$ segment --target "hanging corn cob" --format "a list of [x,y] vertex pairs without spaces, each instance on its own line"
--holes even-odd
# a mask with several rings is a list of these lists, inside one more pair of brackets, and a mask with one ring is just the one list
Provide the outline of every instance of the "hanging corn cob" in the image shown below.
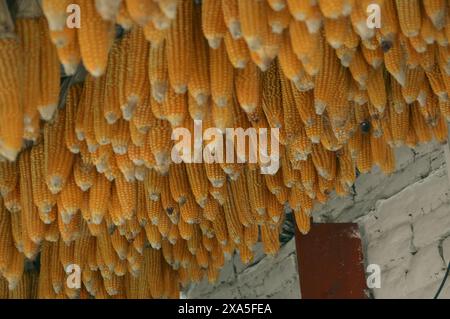
[[45,147],[43,143],[42,143],[32,148],[30,156],[31,156],[31,174],[34,204],[38,207],[40,212],[45,213],[49,213],[52,209],[56,202],[55,195],[52,194],[45,183]]
[[20,42],[15,39],[2,38],[0,41],[0,70],[2,75],[0,77],[0,111],[2,115],[0,118],[0,155],[11,161],[15,160],[22,146],[23,127],[24,115],[24,106],[19,85],[22,75],[19,70],[19,65],[21,65],[21,54]]
[[141,27],[134,27],[130,33],[129,48],[127,48],[127,66],[126,79],[124,91],[126,98],[126,104],[122,104],[121,107],[123,118],[128,121],[132,118],[135,109],[137,104],[142,101],[149,91],[149,83],[147,69],[147,58],[149,54],[149,47],[148,43],[145,39],[143,31]]
[[232,97],[233,89],[233,76],[234,74],[233,67],[227,55],[227,52],[223,44],[215,50],[210,48],[209,53],[210,84],[212,99],[219,107],[223,107],[230,106]]
[[91,222],[97,225],[101,223],[107,211],[109,198],[110,198],[111,184],[103,175],[97,174],[93,185],[90,189],[89,194],[89,207],[91,215]]
[[84,16],[82,24],[78,31],[78,39],[83,62],[86,68],[94,77],[98,77],[104,74],[107,65],[108,55],[114,36],[114,28],[112,23],[107,21],[103,20],[96,10],[94,2],[89,0],[79,0],[80,9]]
[[66,115],[64,111],[59,111],[56,116],[55,123],[51,124],[49,123],[44,126],[44,141],[45,162],[46,168],[44,172],[46,172],[46,182],[49,189],[53,194],[59,193],[65,185],[66,180],[70,174],[72,168],[73,156],[65,146],[66,145],[60,143],[59,138],[64,135],[64,133],[66,122]]
[[171,85],[175,92],[179,94],[186,92],[189,79],[193,50],[193,32],[192,25],[193,5],[192,1],[181,1],[177,11],[177,17],[168,33],[166,51],[168,66],[168,72]]
[[[23,80],[27,83],[41,83],[39,76],[40,57],[41,49],[40,36],[39,19],[29,18],[21,18],[16,20],[16,27],[21,45],[21,50],[23,53]],[[33,131],[32,123],[35,117],[39,116],[37,107],[40,93],[39,85],[28,85],[24,88],[23,97],[24,117],[25,131]]]
[[208,41],[209,46],[214,49],[216,49],[220,46],[221,42],[227,31],[223,16],[221,0],[206,0],[202,2],[201,8],[202,12],[201,17],[203,33],[205,37]]
[[41,36],[40,40],[41,44],[40,51],[40,82],[41,86],[37,109],[39,111],[41,118],[47,121],[52,118],[57,106],[59,98],[60,82],[60,69],[56,49],[50,40],[48,26],[45,19],[41,18],[38,23]]

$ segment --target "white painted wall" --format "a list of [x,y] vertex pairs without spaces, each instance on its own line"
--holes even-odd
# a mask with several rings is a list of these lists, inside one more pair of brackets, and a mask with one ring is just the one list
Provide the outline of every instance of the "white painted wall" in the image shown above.
[[[324,205],[316,207],[314,216],[315,222],[357,222],[360,226],[366,264],[378,264],[381,268],[381,288],[372,290],[372,295],[376,298],[432,298],[436,292],[445,272],[446,265],[450,262],[450,202],[449,185],[443,147],[434,143],[414,150],[403,148],[396,151],[397,161],[397,170],[392,176],[385,176],[376,169],[371,173],[359,177],[355,185],[356,194],[345,198],[333,198]],[[255,264],[244,269],[235,257],[225,266],[218,284],[210,285],[203,283],[191,287],[187,294],[187,298],[299,298],[300,294],[296,264],[295,244],[292,240],[283,248],[278,256],[274,258],[263,257],[260,249]],[[450,277],[441,294],[440,298],[450,298]]]

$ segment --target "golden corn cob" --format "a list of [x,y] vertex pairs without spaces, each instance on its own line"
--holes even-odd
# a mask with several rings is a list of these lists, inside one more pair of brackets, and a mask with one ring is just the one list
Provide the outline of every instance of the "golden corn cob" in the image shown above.
[[424,77],[424,73],[421,67],[417,67],[416,69],[408,69],[406,75],[406,81],[405,86],[402,87],[402,93],[406,103],[410,104],[417,99],[420,89],[420,83],[423,81]]
[[[41,47],[40,36],[39,19],[20,18],[16,20],[16,27],[18,35],[21,41],[21,50],[23,53],[24,60],[23,73],[23,79],[28,83],[40,83],[39,78],[39,71]],[[39,86],[35,85],[29,85],[24,88],[23,96],[24,118],[25,130],[32,129],[31,124],[33,120],[38,114],[38,109],[37,109],[40,92]]]
[[213,187],[222,187],[224,184],[226,180],[226,175],[222,169],[221,170],[220,164],[213,162],[215,163],[204,163],[204,166],[207,177],[209,181]]
[[185,93],[181,94],[177,94],[172,88],[169,88],[167,95],[163,103],[163,107],[165,111],[165,117],[170,124],[174,127],[180,126],[183,122],[187,116],[188,112],[187,94]]
[[233,39],[237,39],[241,37],[241,24],[239,14],[239,0],[221,0],[222,4],[222,11],[224,20],[227,27]]
[[241,108],[248,114],[251,114],[255,112],[256,108],[260,107],[261,96],[262,86],[262,76],[260,71],[254,63],[249,63],[244,69],[238,70],[236,74],[235,83],[236,95]]
[[94,182],[96,174],[93,165],[86,163],[79,157],[78,157],[75,162],[73,174],[74,174],[75,181],[78,187],[84,192],[85,192],[90,189]]
[[280,247],[279,238],[279,232],[277,228],[273,228],[269,226],[265,225],[262,225],[260,229],[261,229],[261,237],[264,249],[264,252],[269,255],[275,255],[278,251]]
[[320,32],[314,33],[309,32],[307,24],[303,22],[297,21],[292,20],[290,24],[289,30],[289,34],[291,39],[291,43],[293,50],[297,56],[302,62],[306,72],[310,75],[313,76],[319,72],[321,63],[322,63],[323,40]]
[[209,189],[209,192],[211,196],[213,196],[214,199],[218,201],[220,205],[223,205],[225,201],[228,197],[228,192],[226,184],[225,183],[220,187],[215,187],[211,186]]
[[3,197],[7,196],[8,194],[14,190],[17,184],[18,178],[18,168],[16,163],[14,162],[10,162],[6,161],[2,162],[0,160],[0,195]]
[[[444,77],[441,73],[439,68],[437,64],[433,64],[435,65],[429,70],[426,70],[425,72],[432,90],[439,98],[444,99],[447,93],[446,91],[445,84],[443,78]],[[419,93],[418,99],[420,103],[420,101],[421,93]],[[423,85],[427,84],[424,80]]]
[[181,164],[175,164],[170,166],[169,177],[170,192],[171,192],[173,198],[177,203],[182,204],[185,202],[190,194],[190,188],[189,181],[185,165]]
[[[221,133],[222,134],[226,133],[226,128],[228,128],[232,127],[234,121],[233,120],[233,112],[232,108],[235,107],[230,105],[225,107],[221,107],[214,102],[212,106],[211,118],[215,128],[216,128],[214,132],[217,134]],[[235,102],[233,99],[232,103],[234,104]],[[215,144],[210,145],[214,147]]]
[[65,121],[65,112],[61,111],[56,115],[56,119],[54,124],[47,124],[44,130],[44,146],[46,170],[46,182],[49,189],[53,194],[59,193],[63,188],[72,168],[73,156],[63,143],[61,145],[59,138],[64,135]]
[[250,204],[247,199],[249,199],[249,190],[247,186],[247,177],[244,172],[237,180],[230,181],[228,184],[228,190],[230,195],[229,199],[230,205],[223,205],[229,208],[227,209],[236,209],[238,214],[239,220],[243,226],[247,227],[255,222],[255,220],[257,213],[263,214],[260,208],[262,200],[258,200],[255,195],[254,201],[255,211],[252,211],[253,205]]
[[20,182],[20,191],[22,211],[21,210],[22,225],[26,230],[27,237],[29,237],[33,243],[38,244],[43,240],[45,231],[45,224],[40,220],[37,208],[33,203],[33,189],[31,177],[31,170],[32,172],[30,151],[25,151],[21,156],[19,160]]
[[206,173],[204,168],[202,164],[191,163],[186,165],[186,171],[190,186],[193,194],[198,205],[203,208],[206,203],[208,195],[208,181]]
[[85,128],[85,116],[90,114],[89,110],[86,105],[91,104],[92,95],[94,87],[94,82],[92,76],[87,76],[83,85],[82,93],[80,99],[78,103],[78,108],[74,119],[75,125],[75,130],[76,136],[79,141],[85,141],[87,133],[87,128]]
[[179,94],[186,92],[190,74],[191,65],[193,50],[193,27],[192,23],[193,7],[193,3],[190,1],[181,1],[177,11],[177,17],[174,21],[171,28],[168,33],[166,48],[168,67],[168,71],[170,83],[174,91]]
[[336,1],[328,0],[319,0],[318,3],[320,9],[326,18],[335,19],[343,15],[345,15],[344,16],[349,14],[352,8],[351,3],[353,2],[346,0],[340,0]]
[[214,198],[210,197],[209,196],[204,207],[203,208],[203,216],[206,220],[210,221],[214,221],[219,210],[219,204]]
[[144,184],[148,199],[152,200],[153,201],[157,201],[159,200],[161,196],[161,192],[163,183],[167,182],[166,178],[157,173],[155,170],[149,170],[146,178]]
[[25,259],[23,254],[13,249],[13,252],[6,268],[3,273],[3,277],[8,281],[8,287],[10,291],[16,289],[23,275],[24,271],[24,259]]
[[130,33],[129,51],[127,51],[127,66],[126,79],[124,91],[127,100],[125,104],[120,104],[124,120],[130,120],[132,117],[137,104],[146,96],[148,91],[149,92],[147,67],[149,52],[149,45],[144,36],[143,30],[139,27],[134,27]]
[[269,27],[267,21],[267,10],[269,10],[267,3],[264,1],[245,0],[238,2],[239,10],[239,19],[241,23],[242,34],[248,46],[251,51],[257,51],[266,43],[269,31]]
[[66,147],[74,154],[78,154],[80,151],[80,141],[77,139],[75,131],[75,120],[78,109],[79,98],[81,93],[82,89],[80,85],[71,86],[67,95],[65,109],[66,116],[66,120],[64,132],[64,138]]
[[[284,8],[284,0],[283,3],[283,9],[277,10],[267,10],[268,22],[268,23],[271,28],[272,33],[281,34],[287,28],[288,28],[290,21],[292,17],[289,11],[289,10]],[[270,6],[270,1],[269,4]]]
[[383,69],[379,68],[372,71],[369,75],[369,79],[367,85],[367,89],[370,101],[379,113],[383,113],[386,106],[387,99],[384,80]]
[[320,145],[315,144],[313,145],[312,158],[313,162],[319,176],[321,176],[327,180],[331,180],[334,179],[336,172],[336,157],[334,153],[329,151],[325,149]]
[[172,224],[167,238],[169,242],[173,245],[177,242],[180,236],[179,237],[179,232],[178,225],[174,224]]
[[224,38],[225,48],[227,52],[228,57],[233,67],[238,68],[244,68],[247,64],[250,58],[247,46],[244,40],[240,38],[241,39],[234,39],[230,33],[227,33]]
[[[426,14],[431,20],[434,26],[439,30],[441,30],[445,25],[445,12],[446,6],[445,1],[441,0],[426,0],[424,1],[423,2],[423,6]],[[447,11],[448,9],[448,3],[447,5]]]
[[286,144],[290,144],[299,136],[301,129],[298,125],[301,121],[301,119],[297,109],[296,108],[294,96],[288,79],[282,73],[280,68],[279,73],[279,77],[281,81],[281,90],[283,114],[283,127],[285,130],[286,135],[285,140]]
[[201,17],[203,33],[205,37],[208,41],[209,46],[214,49],[217,49],[220,45],[223,38],[227,30],[224,19],[222,9],[222,0],[205,0],[201,6]]
[[236,248],[237,245],[232,241],[228,241],[227,244],[222,247],[222,251],[224,255],[225,258],[229,258],[229,256],[231,256]]
[[43,143],[41,143],[34,147],[33,147],[30,154],[31,158],[31,174],[33,194],[33,199],[34,203],[39,209],[43,213],[49,213],[52,209],[56,202],[55,196],[50,192],[45,183],[45,148]]
[[[184,218],[180,218],[180,219],[177,225],[181,239],[188,241],[193,235],[195,225],[192,223],[192,219],[189,219],[190,223],[186,222]],[[186,210],[184,213],[186,219],[189,218],[197,218],[197,216],[200,216],[198,211],[190,211]],[[184,206],[187,208],[193,209],[193,201],[188,201],[188,207]],[[180,206],[180,213],[182,208]]]
[[196,255],[197,252],[199,248],[200,245],[201,247],[201,238],[202,234],[200,229],[198,225],[195,225],[192,237],[188,240],[186,241],[188,250],[192,255]]
[[367,20],[368,14],[367,9],[369,4],[364,1],[354,2],[353,7],[350,14],[350,18],[352,23],[353,28],[358,35],[359,35],[362,40],[369,40],[373,38],[375,34],[375,30],[368,25]]
[[166,51],[167,41],[165,41],[159,46],[151,46],[149,51],[148,72],[151,85],[152,95],[157,102],[162,103],[165,99],[168,88],[168,67],[166,55]]
[[126,7],[129,14],[133,21],[141,26],[147,25],[146,24],[151,21],[153,13],[158,8],[157,4],[153,1],[143,1],[129,0],[125,0]]
[[349,187],[353,185],[355,181],[356,177],[356,175],[355,164],[348,147],[344,147],[342,151],[339,155],[338,157],[339,165],[339,180],[343,183],[347,185]]
[[12,233],[11,218],[9,214],[6,210],[0,198],[0,227],[1,233],[0,231],[1,236],[0,247],[0,271],[3,272],[8,268],[8,264],[15,249],[14,244]]
[[41,69],[40,76],[40,81],[41,85],[39,98],[37,107],[42,119],[48,121],[52,118],[58,104],[60,84],[60,68],[56,50],[50,40],[48,26],[45,19],[41,18],[39,21],[39,29],[41,33],[40,62]]
[[370,137],[369,133],[362,133],[361,136],[360,152],[357,154],[356,161],[356,165],[358,169],[361,173],[368,173],[371,169],[373,164],[372,161],[372,156],[370,144]]
[[80,235],[80,224],[81,218],[80,214],[76,214],[75,216],[72,216],[68,223],[66,220],[65,221],[66,217],[63,216],[63,212],[61,208],[60,211],[59,209],[60,214],[58,217],[58,227],[60,234],[60,240],[64,241],[67,244],[75,241]]
[[293,51],[289,35],[287,31],[283,36],[280,47],[278,58],[279,63],[282,70],[286,77],[293,82],[298,83],[304,75],[305,72],[302,64]]
[[229,59],[224,45],[221,45],[218,49],[209,49],[210,57],[209,61],[210,71],[210,85],[212,98],[215,103],[220,107],[230,106],[231,102],[233,90],[233,73],[234,75],[233,67]]
[[440,100],[439,101],[439,105],[440,111],[443,117],[445,117],[447,120],[450,119],[450,101]]
[[91,215],[91,222],[98,225],[102,222],[103,218],[107,212],[111,189],[111,183],[101,174],[97,174],[97,175],[93,184],[89,191],[89,207]]
[[84,16],[83,22],[81,26],[78,30],[78,39],[83,62],[87,70],[95,77],[103,75],[106,69],[108,59],[108,55],[114,36],[114,28],[111,22],[103,20],[97,12],[93,1],[85,0],[79,0],[80,9]]
[[379,46],[373,49],[370,49],[365,46],[361,46],[360,48],[367,63],[375,69],[376,69],[382,64],[383,60],[383,52]]
[[160,233],[163,238],[167,238],[171,228],[172,224],[171,220],[165,211],[161,209],[157,227]]
[[302,211],[295,213],[294,215],[296,222],[296,224],[300,232],[304,235],[305,235],[308,233],[309,233],[311,225],[310,226],[311,221],[309,216],[308,216]]
[[121,173],[115,180],[115,189],[117,193],[119,200],[121,208],[122,215],[125,220],[129,220],[135,215],[136,211],[137,192],[137,188],[136,182],[127,182]]
[[81,54],[78,39],[77,29],[73,28],[73,29],[67,27],[60,31],[55,31],[51,30],[50,35],[52,42],[55,44],[58,56],[63,66],[64,71],[68,75],[74,75],[81,61]]
[[68,0],[59,1],[57,0],[43,0],[42,3],[42,9],[44,14],[47,19],[49,26],[50,30],[54,31],[58,30],[62,30],[66,25],[67,18],[68,14],[67,11],[67,7],[72,3]]
[[[215,237],[222,245],[225,245],[228,241],[228,234],[230,230],[227,226],[227,222],[225,216],[224,210],[220,209],[219,209],[216,215],[216,217],[212,223],[213,229],[214,229]],[[205,236],[202,237],[204,238],[203,244],[208,251],[208,247],[207,242],[205,246]]]
[[19,78],[23,77],[19,70],[21,51],[19,42],[15,39],[5,39],[0,39],[0,51],[1,59],[0,70],[3,74],[0,78],[0,111],[2,115],[0,122],[0,155],[11,161],[15,160],[19,151],[22,147],[23,125],[24,116],[22,98],[19,89]]
[[[191,94],[190,94],[188,98],[188,109],[190,117],[193,120],[202,121],[206,118],[207,114],[207,107],[209,107],[209,101],[205,103],[201,104],[198,103]],[[185,121],[188,121],[189,124],[189,119],[186,118]]]
[[115,0],[111,1],[105,0],[95,0],[95,4],[97,12],[99,13],[104,20],[113,21],[115,21],[117,17],[120,6],[122,4],[122,0]]
[[419,107],[420,107],[416,101],[411,107],[411,115],[410,119],[411,123],[410,125],[413,127],[415,134],[418,143],[424,143],[429,142],[432,138],[432,136],[430,128],[425,121],[425,120],[420,112]]
[[395,0],[387,0],[382,3],[381,8],[381,14],[384,18],[381,27],[380,31],[383,39],[383,41],[391,41],[397,34],[399,30],[399,25],[397,16]]
[[127,10],[126,5],[126,3],[122,1],[119,7],[116,20],[119,25],[127,31],[128,31],[133,27],[134,23],[130,15]]
[[[244,224],[249,225],[251,224],[251,219],[243,214],[246,213],[238,211],[235,201],[239,201],[239,199],[233,197],[226,200],[223,206],[224,208],[224,213],[230,239],[232,241],[236,244],[239,244],[243,239],[243,232]],[[247,216],[249,212],[247,207]],[[218,220],[217,216],[215,222]],[[238,179],[241,180],[242,178]],[[231,186],[230,191],[231,193]]]
[[434,137],[439,143],[444,144],[447,142],[448,136],[448,127],[446,119],[444,116],[440,115],[438,118],[436,126],[432,126],[432,130]]
[[266,214],[266,197],[268,193],[265,184],[264,177],[256,170],[251,170],[247,169],[246,172],[247,182],[247,186],[250,204],[251,209],[256,213],[260,215]]
[[333,152],[339,150],[341,147],[338,140],[335,135],[331,126],[332,126],[329,119],[325,118],[323,122],[323,129],[322,133],[321,140],[320,140],[323,147],[328,150]]
[[420,29],[421,25],[421,13],[420,2],[415,0],[411,1],[400,0],[396,0],[396,5],[400,27],[403,34],[408,37],[413,37],[419,34]]
[[[193,37],[193,42],[195,53],[192,57],[193,63],[191,70],[192,74],[190,76],[188,84],[189,93],[199,105],[204,105],[207,101],[210,94],[210,84],[208,66],[209,65],[208,48],[205,40],[203,37],[201,26],[200,24],[194,24]],[[203,10],[203,4],[201,9],[196,5],[194,9],[194,18],[199,21],[201,13],[200,10]],[[208,3],[214,2],[218,3],[218,10],[221,10],[220,0],[213,0]]]
[[117,154],[121,155],[126,154],[126,153],[128,149],[128,145],[130,140],[130,136],[129,123],[123,119],[119,119],[114,125],[113,134],[111,138],[111,143],[114,153]]
[[[122,66],[120,62],[124,60],[125,52],[121,39],[113,44],[111,51],[109,55],[107,68],[104,81],[104,88],[103,103],[102,107],[103,115],[108,124],[112,125],[122,116],[120,107],[119,94],[117,88],[117,83],[121,81],[121,72]],[[124,87],[120,84],[120,88]]]
[[20,196],[20,186],[16,184],[16,187],[4,197],[4,204],[6,209],[11,213],[17,213],[21,211]]
[[93,112],[92,116],[94,117],[94,131],[96,142],[100,145],[107,145],[111,143],[111,139],[114,133],[113,132],[114,126],[108,123],[104,116],[104,112],[102,106],[102,102],[100,96],[103,97],[105,84],[104,82],[105,76],[103,76],[98,84],[95,90],[96,94],[94,95],[93,104]]
[[386,68],[399,84],[404,85],[406,80],[406,72],[405,65],[403,59],[403,54],[401,45],[399,39],[395,38],[392,42],[392,46],[388,52],[384,53],[384,57],[385,63]]
[[[183,221],[188,224],[196,224],[200,222],[202,212],[200,207],[199,207],[195,201],[194,197],[189,193],[186,197],[186,198],[184,203],[180,205],[180,214],[182,218]],[[180,233],[183,238],[183,234],[181,234],[181,230],[180,228]],[[189,238],[184,238],[187,239]]]
[[329,45],[335,49],[341,48],[344,44],[347,35],[351,27],[349,19],[344,17],[335,19],[329,18],[324,19],[324,24],[325,36],[327,41]]

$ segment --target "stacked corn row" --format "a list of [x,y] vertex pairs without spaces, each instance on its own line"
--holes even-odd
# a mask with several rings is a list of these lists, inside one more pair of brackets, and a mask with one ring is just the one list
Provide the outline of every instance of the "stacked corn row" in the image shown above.
[[[50,41],[48,25],[46,19],[42,17],[38,5],[34,5],[18,11],[17,18],[14,25],[8,26],[4,30],[15,30],[17,35],[8,32],[0,33],[0,71],[3,75],[0,80],[0,111],[2,115],[0,119],[0,157],[10,160],[15,160],[22,147],[23,139],[36,142],[40,135],[40,120],[51,120],[58,104],[60,85],[60,66],[55,47]],[[8,10],[4,10],[1,14],[10,19]]]
[[[252,260],[254,244],[261,239],[267,254],[275,254],[279,247],[278,237],[285,203],[292,209],[301,232],[308,233],[313,203],[326,201],[332,192],[345,197],[355,180],[356,172],[367,173],[377,164],[387,175],[395,169],[394,148],[403,145],[411,147],[434,140],[445,144],[447,137],[447,121],[450,117],[450,34],[450,9],[445,0],[379,0],[375,1],[329,0],[306,1],[290,0],[203,0],[201,6],[189,0],[120,1],[78,0],[87,24],[79,29],[68,29],[65,23],[67,4],[59,0],[44,0],[43,9],[49,24],[49,33],[65,71],[71,74],[81,60],[90,73],[84,83],[70,87],[65,107],[59,110],[51,123],[43,125],[42,136],[31,149],[21,153],[17,161],[0,163],[0,193],[3,199],[0,229],[1,240],[0,271],[11,288],[22,287],[31,280],[22,276],[24,258],[33,259],[40,252],[41,268],[36,295],[45,298],[82,296],[150,298],[175,297],[180,286],[207,276],[213,282],[227,257],[236,250],[245,264]],[[193,128],[192,120],[203,120],[203,128],[252,127],[258,128],[277,127],[281,132],[281,168],[276,175],[260,175],[258,164],[171,164],[172,129],[178,127]],[[30,97],[18,83],[25,77],[32,83],[32,63],[23,63],[27,72],[8,71],[6,63],[0,77],[0,97],[12,99],[3,92],[15,92],[15,106]],[[2,131],[0,127],[0,151],[10,160],[20,148],[21,135],[11,129]],[[76,263],[83,269],[83,289],[70,291],[64,284],[64,267]],[[4,47],[2,53],[11,61],[19,56],[17,46],[31,45],[31,36],[18,31],[19,39]],[[366,7],[375,2],[381,7],[382,29],[368,29]],[[113,41],[112,28],[115,22],[127,31],[121,39]],[[31,118],[25,108],[15,119],[24,119],[25,127]],[[0,101],[1,115],[12,105]]]

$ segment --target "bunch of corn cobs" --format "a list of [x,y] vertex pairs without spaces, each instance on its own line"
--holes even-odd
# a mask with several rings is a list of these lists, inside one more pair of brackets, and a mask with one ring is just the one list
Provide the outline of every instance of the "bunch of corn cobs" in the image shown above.
[[[377,164],[387,175],[395,169],[394,148],[403,145],[411,147],[434,140],[445,144],[450,113],[450,6],[447,0],[117,0],[23,0],[12,19],[3,0],[0,4],[0,221],[0,298],[178,298],[180,288],[205,277],[214,283],[225,260],[237,250],[244,264],[252,261],[255,242],[262,241],[266,254],[275,254],[279,248],[279,234],[286,207],[292,209],[300,231],[307,234],[314,202],[325,202],[332,192],[345,197],[355,180],[356,172],[367,173]],[[193,126],[193,120],[203,120],[203,128],[280,128],[281,168],[276,175],[261,175],[258,163],[171,164],[172,128]],[[59,108],[61,63],[66,76],[75,74],[82,63],[89,73],[83,82],[70,85]],[[82,272],[80,289],[68,287],[66,269],[78,264]],[[371,29],[367,23],[369,4],[376,4],[380,7],[381,28]],[[68,28],[68,5],[79,4],[81,28]],[[23,270],[39,258],[40,272]],[[117,38],[117,24],[125,31]]]

